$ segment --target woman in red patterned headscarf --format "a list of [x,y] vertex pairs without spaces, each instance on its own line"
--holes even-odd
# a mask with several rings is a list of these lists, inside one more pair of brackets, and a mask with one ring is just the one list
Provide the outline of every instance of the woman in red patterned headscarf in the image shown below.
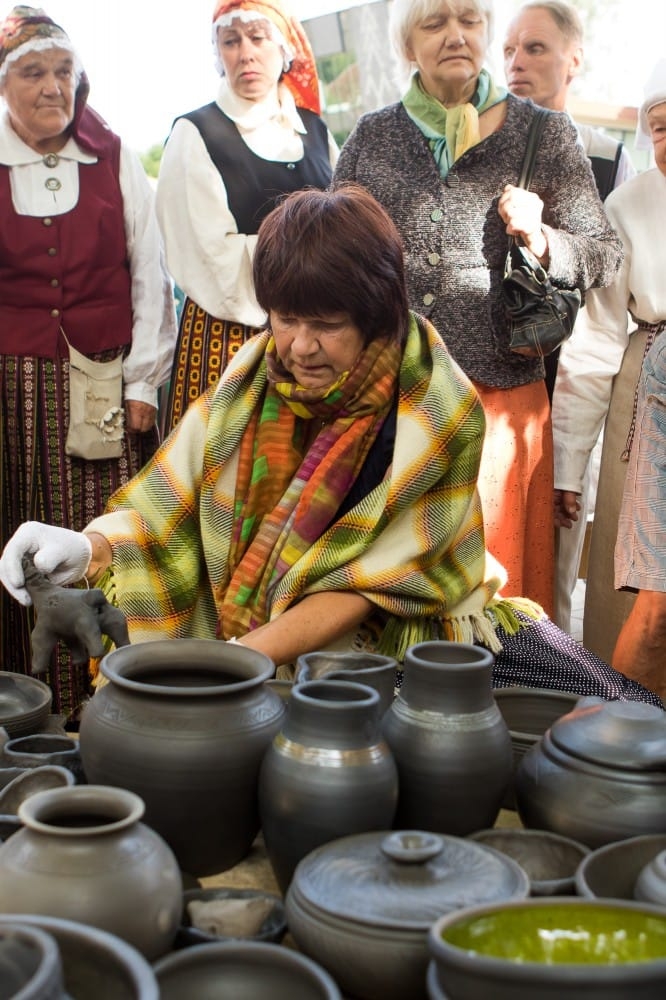
[[252,278],[252,260],[259,224],[283,195],[305,187],[327,188],[337,156],[337,147],[321,118],[318,81],[313,54],[301,24],[291,16],[282,0],[217,0],[213,14],[213,47],[221,82],[216,101],[176,119],[165,149],[158,182],[157,207],[165,242],[168,268],[185,297],[164,425],[166,433],[178,422],[188,404],[218,380],[230,356],[264,323],[266,317],[255,297]]

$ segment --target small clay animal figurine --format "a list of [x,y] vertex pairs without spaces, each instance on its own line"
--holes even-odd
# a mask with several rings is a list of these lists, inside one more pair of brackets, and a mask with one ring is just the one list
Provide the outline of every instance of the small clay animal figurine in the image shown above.
[[117,647],[130,644],[126,620],[121,610],[109,604],[101,589],[87,589],[65,588],[53,584],[35,568],[32,556],[24,555],[23,562],[26,588],[32,599],[36,614],[36,624],[31,634],[32,656],[31,673],[40,674],[47,670],[51,654],[59,638],[66,643],[71,652],[73,664],[83,664],[90,658],[100,658],[105,651],[101,635],[107,635]]

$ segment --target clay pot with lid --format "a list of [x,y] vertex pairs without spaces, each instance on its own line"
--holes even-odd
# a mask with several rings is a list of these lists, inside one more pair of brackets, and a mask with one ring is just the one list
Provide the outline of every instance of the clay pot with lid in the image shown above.
[[595,698],[581,700],[573,711],[557,720],[538,743],[524,757],[515,776],[516,801],[518,812],[525,826],[551,830],[595,848],[630,837],[666,833],[666,714],[655,706],[637,702],[603,702]]
[[529,877],[513,859],[473,841],[421,831],[384,831],[342,838],[314,850],[298,864],[286,897],[287,925],[300,949],[329,971],[344,993],[365,1000],[416,1000],[424,997],[428,956],[427,937],[430,924],[442,914],[478,902],[528,897]]
[[143,643],[114,650],[102,662],[100,670],[109,683],[98,689],[83,711],[80,728],[81,753],[88,781],[127,788],[141,796],[146,805],[145,821],[169,843],[183,871],[198,878],[231,868],[248,853],[259,829],[257,790],[259,770],[264,753],[278,730],[286,710],[283,700],[263,683],[276,672],[269,657],[238,644],[202,639],[176,639]]
[[399,795],[395,826],[402,829],[415,828],[462,836],[494,824],[513,773],[513,755],[508,727],[494,699],[492,688],[493,654],[486,649],[469,644],[444,641],[431,641],[412,645],[405,654],[403,684],[382,722],[383,733],[396,759],[399,776]]

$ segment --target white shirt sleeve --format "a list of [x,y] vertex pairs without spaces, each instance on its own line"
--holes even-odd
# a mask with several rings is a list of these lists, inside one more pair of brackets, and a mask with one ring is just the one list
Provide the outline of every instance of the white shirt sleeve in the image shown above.
[[582,493],[584,477],[588,462],[606,417],[614,378],[620,367],[628,343],[629,329],[628,302],[629,294],[628,283],[631,270],[631,249],[617,224],[610,220],[623,241],[625,256],[622,266],[610,286],[588,290],[584,309],[578,315],[573,334],[561,349],[552,403],[554,454],[554,488]]
[[169,378],[176,343],[177,327],[172,283],[167,271],[159,228],[155,212],[155,196],[138,156],[123,144],[120,159],[120,185],[124,208],[124,221],[131,280],[131,293],[133,317],[132,346],[123,363],[125,398],[145,402],[157,407],[157,389]]
[[609,220],[622,241],[625,255],[620,269],[610,287],[590,289],[586,294],[586,307],[579,315],[573,335],[561,350],[552,408],[556,488],[581,492],[582,481],[588,459],[607,414],[614,378],[620,367],[631,335],[636,327],[631,317],[653,324],[666,318],[666,283],[663,276],[663,258],[656,249],[661,246],[666,225],[666,178],[655,168],[637,176],[611,193],[605,205]]
[[263,325],[265,314],[256,301],[252,278],[252,259],[257,239],[256,235],[240,234],[229,206],[225,185],[210,157],[198,129],[186,119],[179,119],[175,124],[165,148],[161,163],[157,189],[157,215],[165,242],[167,266],[175,281],[185,294],[213,316],[254,326]]

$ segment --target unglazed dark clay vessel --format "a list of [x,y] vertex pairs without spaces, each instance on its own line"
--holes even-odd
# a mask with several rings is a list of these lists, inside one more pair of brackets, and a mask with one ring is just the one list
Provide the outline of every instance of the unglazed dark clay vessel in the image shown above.
[[84,783],[85,779],[78,741],[67,736],[50,733],[35,733],[30,735],[14,738],[7,741],[2,749],[2,760],[7,766],[27,769],[40,767],[48,765],[66,768],[71,771],[75,781]]
[[298,865],[286,897],[287,924],[300,949],[327,968],[346,995],[367,1000],[416,1000],[425,996],[425,980],[428,957],[427,936],[430,925],[439,915],[480,901],[527,897],[529,890],[529,878],[516,861],[473,841],[421,831],[385,831],[342,838],[311,852]]
[[[573,710],[580,699],[580,695],[556,690],[512,686],[493,690],[494,698],[509,729],[513,751],[513,775],[516,772],[526,751],[536,744],[547,730],[557,719]],[[516,809],[513,777],[502,804],[503,808]]]
[[380,717],[384,714],[393,701],[396,677],[397,661],[393,658],[369,652],[339,651],[323,651],[304,654],[297,659],[296,682],[301,683],[313,680],[329,679],[346,680],[367,685],[377,690],[380,697]]
[[42,930],[22,924],[0,923],[0,997],[21,1000],[63,1000],[62,969],[58,947],[54,939]]
[[36,678],[8,671],[0,671],[0,727],[4,728],[8,738],[26,735],[39,731],[45,725],[51,709],[52,693],[49,686]]
[[395,700],[383,719],[383,732],[398,765],[400,791],[395,827],[424,829],[462,836],[493,825],[512,775],[512,749],[508,728],[495,702],[491,686],[494,658],[488,650],[472,645],[434,640],[409,647],[405,657],[403,683]]
[[285,893],[298,862],[316,847],[343,836],[391,827],[399,791],[396,765],[380,730],[380,697],[375,690],[366,686],[344,681],[323,680],[294,685],[283,725],[266,754],[261,768],[259,786],[259,807],[266,850],[281,891]]
[[639,836],[609,843],[590,852],[581,862],[576,872],[576,891],[581,896],[592,898],[604,898],[633,900],[637,880],[644,867],[656,858],[659,853],[666,850],[666,834]]
[[666,832],[666,713],[654,706],[637,702],[602,702],[597,699],[582,699],[574,710],[556,721],[533,748],[526,753],[515,776],[516,804],[523,824],[528,827],[552,830],[594,848],[629,837]]
[[530,878],[530,890],[532,896],[575,895],[575,875],[581,861],[589,852],[589,847],[549,831],[505,828],[494,828],[470,834],[470,838],[508,855],[522,866]]
[[140,821],[144,810],[142,801],[134,794],[123,789],[102,786],[82,785],[39,792],[24,801],[18,811],[24,826],[0,847],[0,912],[43,914],[87,923],[120,936],[152,961],[170,949],[179,925],[182,901],[182,882],[175,856],[161,837]]
[[560,897],[475,906],[437,919],[429,931],[429,947],[433,958],[427,977],[429,1000],[619,1000],[663,1000],[666,977],[666,912],[648,904]]
[[310,959],[292,950],[273,944],[250,942],[227,942],[199,946],[172,953],[156,963],[155,970],[160,989],[160,1000],[291,1000],[341,1000],[339,989],[327,972]]
[[99,689],[83,711],[80,728],[81,753],[88,781],[125,787],[139,794],[146,804],[145,821],[168,841],[184,871],[198,878],[231,868],[247,854],[259,829],[257,790],[259,769],[263,755],[278,730],[286,710],[282,699],[263,683],[275,672],[271,659],[242,645],[212,640],[184,639],[159,641],[127,646],[108,654],[100,668],[108,683]]
[[148,962],[137,950],[115,935],[88,925],[64,919],[40,915],[0,915],[0,927],[19,922],[24,927],[41,929],[56,940],[63,969],[64,989],[61,1000],[159,1000],[159,992],[155,976]]

